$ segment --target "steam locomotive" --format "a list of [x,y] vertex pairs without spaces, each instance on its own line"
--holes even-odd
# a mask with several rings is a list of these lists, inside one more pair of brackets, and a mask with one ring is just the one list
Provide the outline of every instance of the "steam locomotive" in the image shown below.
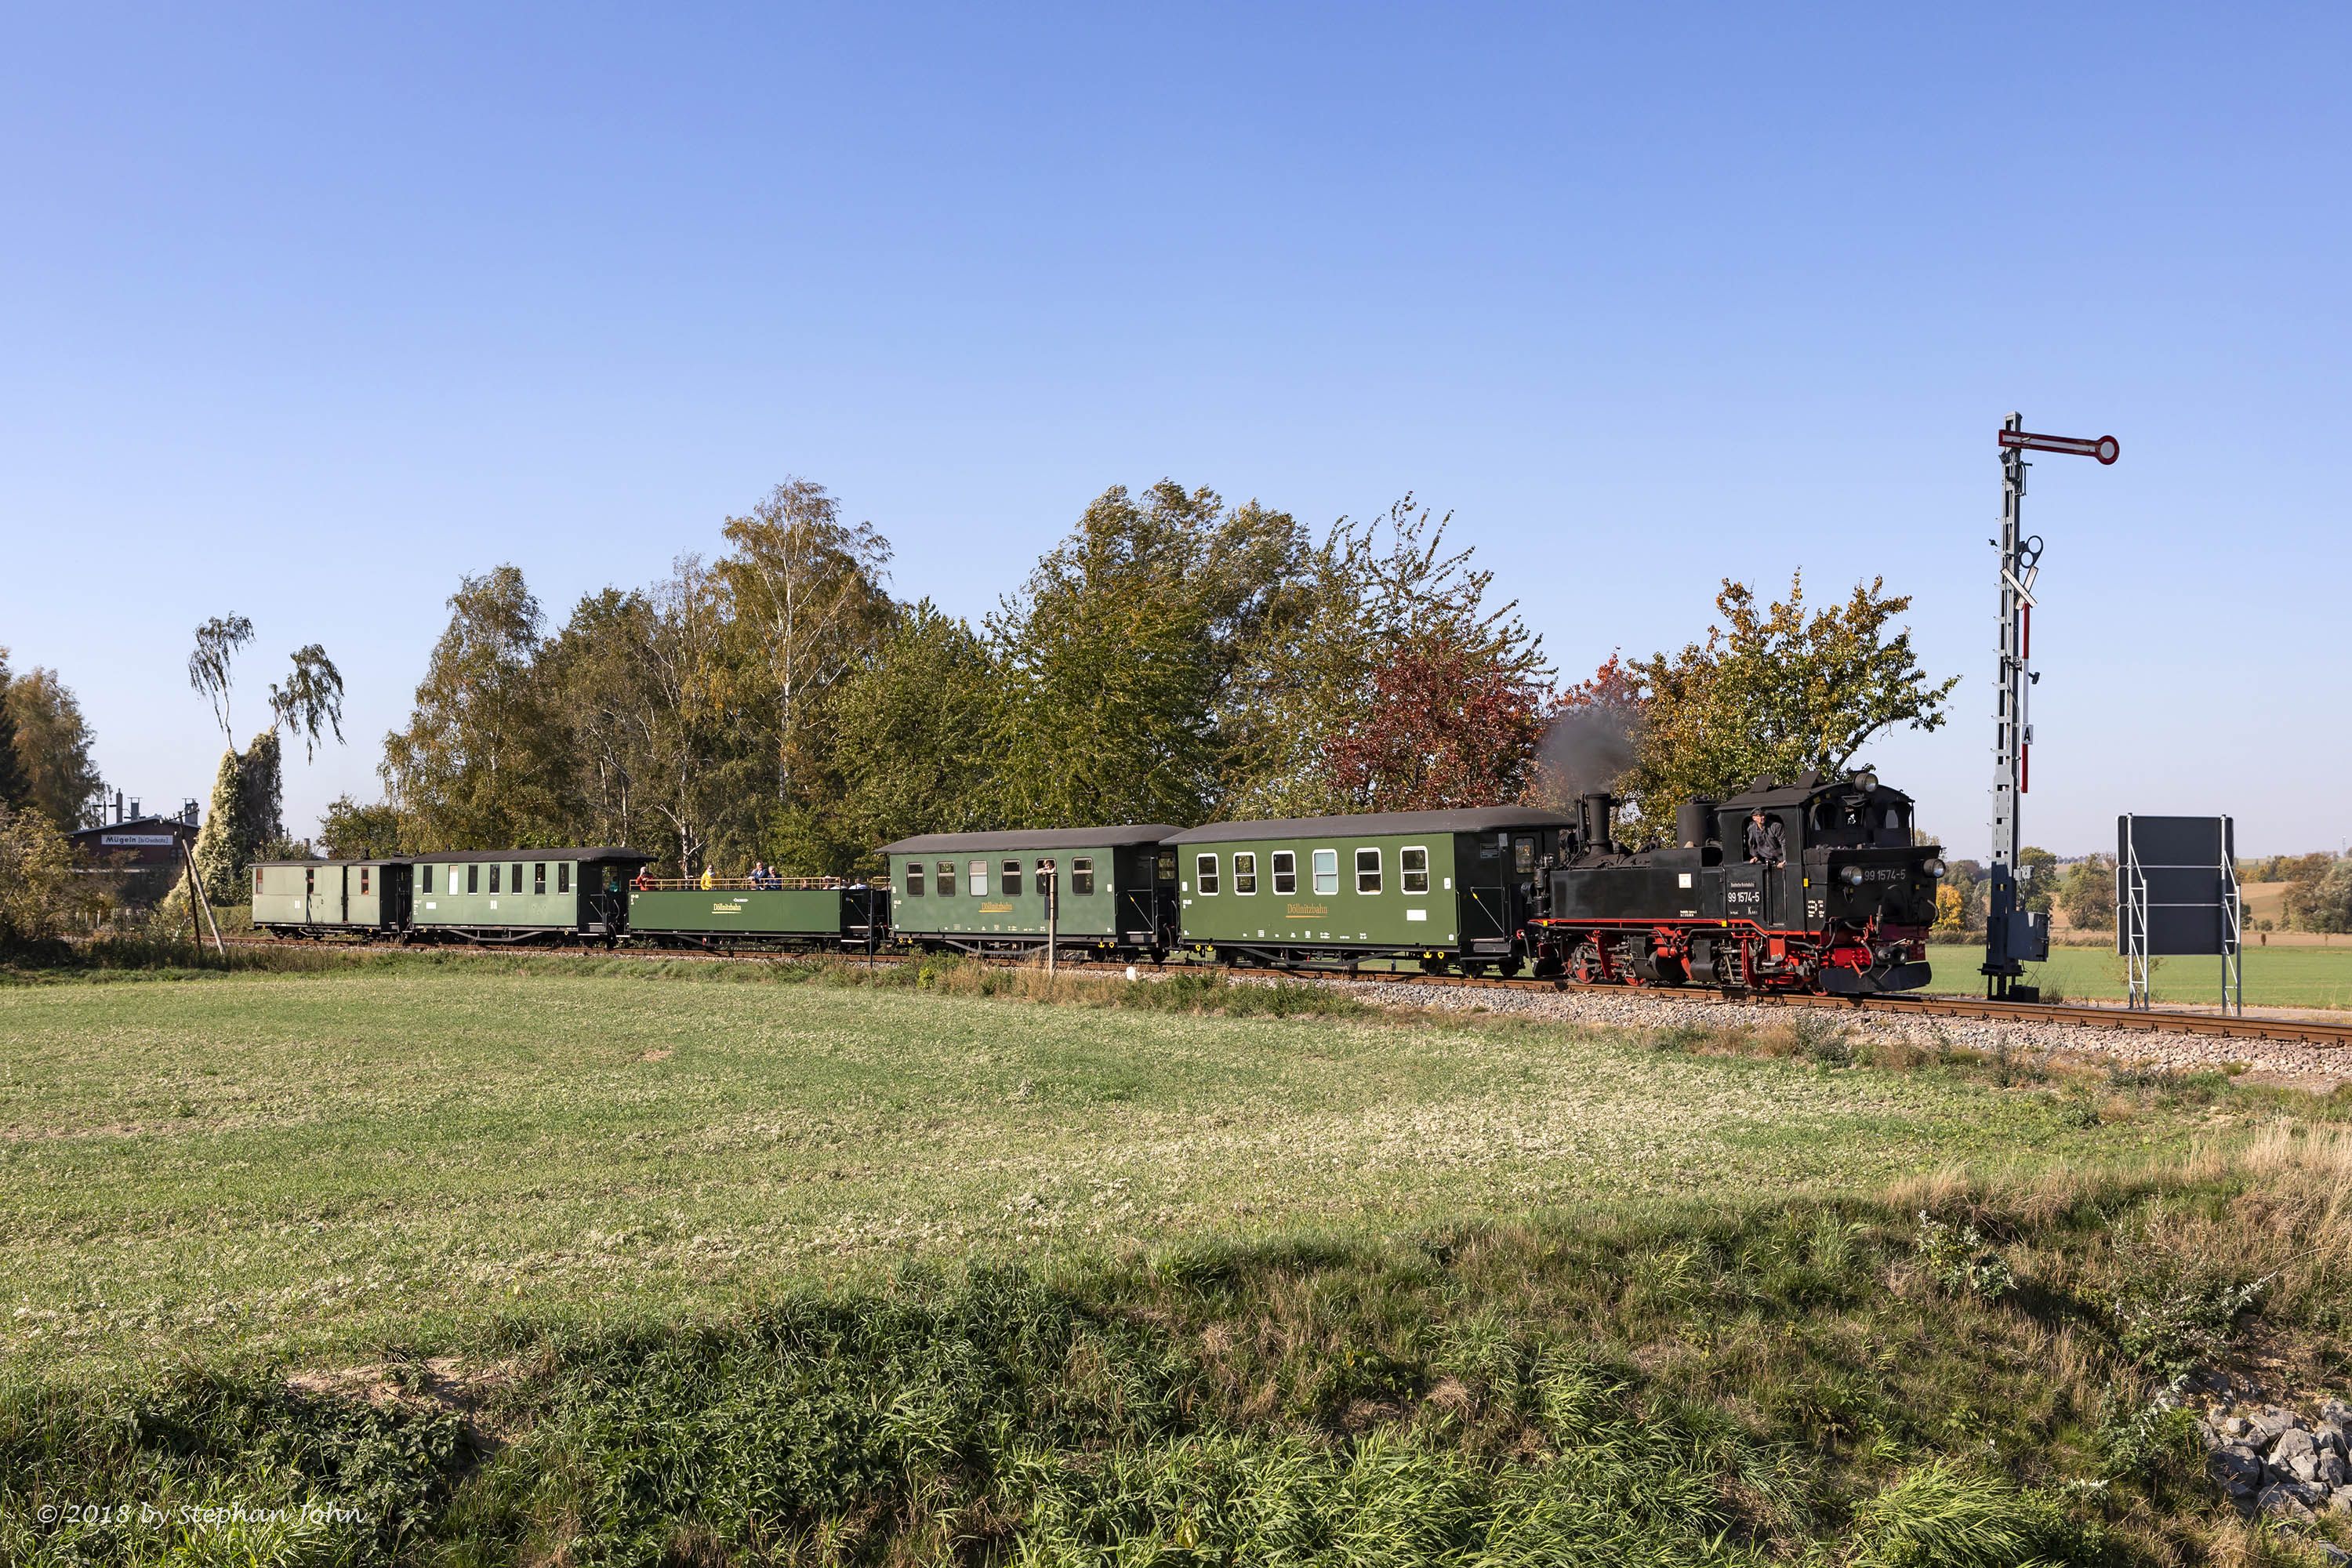
[[[1614,799],[1604,793],[1580,797],[1574,833],[1561,835],[1561,850],[1536,885],[1519,936],[1538,973],[1634,985],[1709,984],[1740,988],[1864,994],[1915,989],[1929,982],[1924,941],[1935,920],[1937,883],[1947,870],[1939,847],[1913,844],[1911,798],[1864,771],[1833,779],[1810,771],[1787,786],[1767,776],[1734,797],[1689,800],[1678,808],[1675,845],[1632,849],[1613,841]],[[1749,858],[1748,826],[1758,812],[1779,827],[1778,858]]]

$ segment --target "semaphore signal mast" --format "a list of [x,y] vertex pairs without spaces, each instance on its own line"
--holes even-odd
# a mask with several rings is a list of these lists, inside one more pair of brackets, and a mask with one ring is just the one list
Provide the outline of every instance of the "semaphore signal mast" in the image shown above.
[[2120,447],[2115,437],[2076,438],[2024,432],[2020,414],[2012,412],[1996,436],[2003,469],[2001,537],[1992,542],[2000,552],[2000,613],[1992,831],[1984,973],[1990,999],[2038,1000],[2038,988],[2018,985],[2025,963],[2047,960],[2049,937],[2047,923],[2021,909],[2017,856],[2022,844],[2018,806],[2030,784],[2030,689],[2040,677],[2031,668],[2031,621],[2042,540],[2024,533],[2021,521],[2029,450],[2093,457],[2105,467],[2116,461]]

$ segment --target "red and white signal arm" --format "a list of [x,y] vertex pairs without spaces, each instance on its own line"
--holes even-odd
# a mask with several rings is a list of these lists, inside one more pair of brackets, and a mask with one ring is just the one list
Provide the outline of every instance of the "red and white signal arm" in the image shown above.
[[1998,444],[2001,447],[2095,457],[2102,465],[2113,465],[2119,456],[2119,443],[2112,435],[2091,438],[2068,437],[2005,429],[1997,432]]

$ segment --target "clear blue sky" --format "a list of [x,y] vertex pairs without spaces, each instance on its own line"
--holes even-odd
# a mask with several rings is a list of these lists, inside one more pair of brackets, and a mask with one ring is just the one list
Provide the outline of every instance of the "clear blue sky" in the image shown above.
[[2046,538],[2031,839],[2072,853],[2110,843],[2116,812],[2233,811],[2248,851],[2336,847],[2352,828],[2347,795],[2347,186],[2352,14],[2341,6],[1791,7],[19,7],[0,57],[0,523],[11,573],[0,639],[81,693],[109,780],[152,801],[205,793],[220,739],[182,671],[193,625],[236,610],[257,624],[236,712],[243,733],[291,648],[321,640],[350,679],[349,744],[289,771],[289,826],[345,789],[372,796],[381,733],[402,719],[458,574],[513,561],[558,618],[582,591],[650,581],[787,473],[819,479],[897,542],[895,589],[977,617],[1107,485],[1173,478],[1327,522],[1416,491],[1517,592],[1565,672],[1699,636],[1722,575],[1838,594],[1866,574],[1917,596],[1911,622],[1929,668],[1966,676],[1948,729],[1878,746],[1874,759],[1958,852],[1986,845],[1998,421],[2123,441],[2116,468],[2053,457],[2036,467],[2027,521]]

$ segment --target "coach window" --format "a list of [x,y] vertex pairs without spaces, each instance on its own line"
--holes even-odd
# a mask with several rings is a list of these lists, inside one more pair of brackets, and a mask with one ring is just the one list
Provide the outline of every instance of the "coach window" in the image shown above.
[[510,868],[509,887],[514,893],[519,895],[522,892],[523,879],[523,866],[520,863],[513,863]]
[[1160,885],[1165,886],[1175,883],[1177,879],[1177,852],[1171,848],[1160,850],[1157,858],[1157,879]]
[[418,867],[419,891],[427,896],[433,894],[433,868],[428,865]]
[[1405,847],[1401,851],[1401,891],[1406,895],[1425,894],[1429,891],[1428,852],[1426,847]]
[[254,891],[256,895],[261,895],[263,889],[263,873],[260,866],[257,865],[254,868]]
[[501,867],[494,862],[489,868],[489,877],[488,892],[495,894],[501,890]]
[[1070,890],[1073,896],[1080,897],[1092,896],[1095,891],[1095,884],[1093,862],[1089,857],[1072,859],[1070,872]]
[[467,868],[467,892],[470,894],[479,892],[480,865],[477,863],[468,865]]
[[1360,894],[1379,894],[1381,890],[1381,852],[1376,848],[1359,848],[1355,853],[1356,875],[1356,891]]
[[1218,858],[1213,853],[1196,855],[1196,870],[1197,890],[1201,895],[1214,896],[1219,892],[1219,871]]
[[371,868],[363,867],[360,870],[360,880],[359,891],[362,897],[369,896],[371,882]]
[[967,864],[967,890],[970,897],[985,898],[989,891],[989,879],[987,862],[975,859]]
[[1254,896],[1257,892],[1256,855],[1253,852],[1236,852],[1233,858],[1234,890],[1237,896]]
[[1019,897],[1023,889],[1023,869],[1021,860],[1009,858],[1002,861],[1002,893],[1007,897]]
[[923,864],[916,860],[909,860],[904,863],[905,881],[905,890],[908,896],[916,897],[925,896],[925,879]]
[[534,863],[532,880],[534,896],[544,896],[546,892],[546,880],[547,868],[545,863]]
[[571,863],[559,863],[557,867],[557,891],[560,895],[569,893],[571,889]]
[[1314,892],[1318,895],[1336,895],[1339,888],[1338,858],[1336,849],[1318,849],[1311,852]]
[[1296,895],[1297,884],[1294,852],[1286,850],[1271,852],[1271,868],[1274,893],[1278,896]]
[[935,864],[936,884],[940,897],[952,897],[955,889],[957,872],[956,863],[950,861],[940,861]]
[[1522,874],[1531,873],[1534,869],[1535,842],[1532,837],[1519,837],[1514,839],[1514,864],[1516,872]]
[[315,868],[306,868],[305,875],[305,881],[306,894],[315,891]]

